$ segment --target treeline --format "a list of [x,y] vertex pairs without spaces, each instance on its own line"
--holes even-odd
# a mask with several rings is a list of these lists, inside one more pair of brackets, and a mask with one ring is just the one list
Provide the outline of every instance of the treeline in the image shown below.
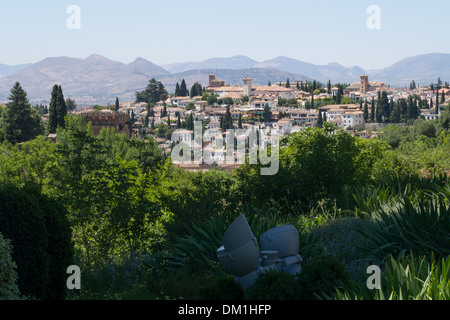
[[360,102],[360,107],[364,112],[363,117],[366,122],[389,123],[402,123],[411,122],[421,116],[422,110],[427,110],[432,109],[438,115],[440,111],[440,105],[445,102],[445,97],[441,97],[438,101],[434,102],[431,100],[423,99],[417,95],[409,95],[408,98],[402,98],[397,101],[388,98],[387,92],[384,91],[378,94],[378,98],[376,102],[373,96],[370,102],[368,101]]
[[[26,92],[22,87],[19,82],[16,82],[10,92],[9,101],[5,108],[0,107],[0,142],[6,141],[13,144],[20,143],[31,140],[40,135],[47,135],[56,132],[58,127],[64,127],[64,120],[68,112],[76,109],[76,104],[74,100],[69,98],[65,99],[61,86],[55,84],[51,93],[51,100],[49,106],[41,104],[34,106],[30,105]],[[45,124],[42,120],[42,115],[48,115],[48,122]]]

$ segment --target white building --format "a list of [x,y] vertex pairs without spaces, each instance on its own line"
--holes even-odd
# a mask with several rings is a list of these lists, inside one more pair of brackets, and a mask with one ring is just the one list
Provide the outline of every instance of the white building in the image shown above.
[[345,128],[352,127],[354,128],[361,125],[362,124],[364,124],[363,111],[347,111],[341,116],[342,120],[342,127]]

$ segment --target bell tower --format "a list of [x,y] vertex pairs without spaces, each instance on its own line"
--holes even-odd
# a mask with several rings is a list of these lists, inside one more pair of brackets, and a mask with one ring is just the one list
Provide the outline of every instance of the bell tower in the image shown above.
[[368,75],[364,74],[360,76],[360,94],[363,95],[367,94],[367,93],[369,89],[369,80]]
[[249,97],[252,95],[252,83],[253,79],[247,77],[243,79],[244,84],[243,89],[243,93]]

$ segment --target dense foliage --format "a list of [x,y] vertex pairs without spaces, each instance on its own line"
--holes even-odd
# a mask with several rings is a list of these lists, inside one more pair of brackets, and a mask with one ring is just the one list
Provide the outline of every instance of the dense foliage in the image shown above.
[[42,194],[38,187],[30,185],[21,188],[11,185],[1,185],[0,190],[0,232],[10,240],[14,249],[12,257],[17,265],[18,285],[21,294],[40,299],[63,299],[65,292],[65,275],[67,267],[71,264],[73,257],[73,245],[71,239],[71,230],[67,220],[65,208],[57,201]]
[[11,256],[12,252],[12,247],[9,240],[5,239],[0,232],[0,300],[13,300],[19,298],[19,290],[17,284],[17,278],[16,265]]
[[[436,258],[430,283],[440,278],[440,287],[448,285],[443,278],[448,256],[450,189],[446,173],[450,172],[450,139],[445,116],[439,121],[415,121],[411,127],[387,126],[378,139],[366,140],[353,136],[342,130],[336,131],[325,122],[321,128],[311,128],[288,136],[281,141],[279,172],[273,176],[260,175],[262,164],[246,164],[232,173],[224,171],[190,172],[174,167],[150,137],[147,141],[128,138],[104,128],[97,137],[81,117],[69,115],[57,130],[58,138],[56,143],[38,135],[19,145],[6,141],[0,145],[0,232],[11,241],[13,261],[17,264],[19,294],[45,299],[201,299],[208,295],[215,299],[296,299],[381,297],[357,291],[364,279],[365,268],[370,264],[404,266],[419,261],[415,257]],[[245,294],[237,288],[215,255],[225,229],[240,214],[244,214],[257,237],[270,228],[283,224],[292,224],[299,230],[301,254],[304,259],[302,275],[297,279],[270,273],[257,285],[274,288],[263,296],[260,290]],[[82,289],[66,295],[64,275],[58,272],[72,264],[80,265],[82,272]],[[74,255],[69,259],[69,240],[73,241]],[[148,89],[148,95],[159,85],[155,82]],[[389,276],[382,281],[400,281]],[[228,295],[222,289],[229,288]]]

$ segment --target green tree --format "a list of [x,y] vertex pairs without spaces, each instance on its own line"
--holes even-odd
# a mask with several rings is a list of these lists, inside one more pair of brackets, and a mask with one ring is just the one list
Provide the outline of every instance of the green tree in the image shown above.
[[419,114],[418,113],[418,108],[415,103],[411,95],[408,97],[407,114],[407,118],[413,120],[417,118]]
[[48,131],[50,133],[56,133],[57,128],[58,124],[58,94],[59,92],[58,85],[54,84],[52,92],[51,95],[51,99],[49,109]]
[[13,185],[2,185],[0,189],[0,232],[13,243],[13,258],[17,265],[18,281],[19,290],[22,295],[47,300],[63,300],[66,288],[65,284],[67,267],[73,263],[73,245],[71,241],[71,231],[67,216],[67,212],[61,203],[42,194],[40,189],[33,185],[28,185],[21,188]]
[[436,90],[436,106],[435,113],[438,114],[439,114],[439,90],[440,89]]
[[2,258],[0,261],[0,279],[3,279],[0,283],[0,300],[19,300],[19,290],[17,284],[17,278],[16,265],[12,258],[12,248],[10,240],[4,238],[0,232],[0,255]]
[[67,108],[61,86],[55,84],[52,91],[50,105],[49,110],[48,133],[56,133],[58,126],[64,128],[65,125],[64,120],[67,113]]
[[61,86],[58,86],[58,97],[57,95],[58,103],[57,102],[58,108],[57,107],[58,116],[58,126],[62,127],[63,129],[65,126],[65,118],[67,114],[67,108],[64,97],[63,92]]
[[193,86],[191,87],[190,94],[191,97],[198,96],[202,96],[203,92],[203,89],[200,83],[196,82],[195,82]]
[[67,97],[66,102],[67,110],[70,111],[75,111],[77,109],[77,105],[74,99],[68,98]]
[[162,83],[152,78],[149,82],[145,90],[144,90],[140,92],[136,92],[136,103],[144,102],[149,104],[152,103],[157,103],[160,101],[164,101],[166,100],[168,95],[167,91]]
[[290,86],[291,88],[289,79],[288,77],[286,84],[286,88],[290,88]]
[[266,103],[264,107],[262,115],[263,119],[264,122],[269,123],[267,122],[272,122],[272,113],[270,109],[269,104]]
[[388,92],[384,91],[383,92],[381,95],[379,104],[378,108],[380,113],[380,118],[384,119],[386,121],[389,119],[390,115],[390,105],[387,93]]
[[401,115],[400,108],[398,104],[392,103],[394,104],[392,110],[389,120],[392,123],[400,123],[401,119]]
[[179,95],[183,97],[189,96],[188,95],[187,88],[185,80],[183,79],[180,86],[179,91]]
[[30,105],[27,98],[27,94],[18,81],[10,91],[9,102],[6,109],[2,112],[1,127],[2,134],[0,134],[5,140],[13,144],[24,142],[30,140],[43,133],[43,129],[39,112]]
[[218,101],[218,99],[216,95],[214,94],[212,94],[208,96],[207,101],[209,106],[211,106],[217,103]]
[[116,112],[119,111],[120,106],[118,97],[116,97],[115,104],[115,110]]
[[165,101],[163,104],[163,108],[161,113],[161,117],[163,118],[167,116],[167,107]]
[[341,104],[342,100],[342,95],[340,90],[338,90],[338,91],[335,98],[336,104]]
[[179,112],[177,114],[177,129],[181,128],[181,116]]
[[178,82],[176,84],[175,94],[174,92],[175,97],[181,96],[180,95],[180,86]]
[[323,124],[322,112],[319,109],[318,114],[317,127],[322,128]]
[[228,106],[230,106],[234,105],[234,100],[230,97],[226,97],[223,99],[223,103],[227,105]]
[[230,111],[230,107],[228,106],[227,105],[225,115],[223,119],[223,128],[222,128],[224,131],[229,129],[233,129],[234,128],[232,116]]
[[366,123],[369,119],[369,117],[368,104],[367,99],[364,104],[364,108],[363,115],[364,121],[366,121]]
[[372,97],[371,107],[371,111],[370,120],[372,123],[375,122],[375,104],[374,97]]

